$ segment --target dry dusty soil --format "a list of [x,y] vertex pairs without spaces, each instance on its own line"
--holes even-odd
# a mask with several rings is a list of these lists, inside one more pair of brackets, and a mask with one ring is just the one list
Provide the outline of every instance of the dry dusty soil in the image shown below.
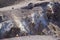
[[57,38],[50,36],[44,36],[46,35],[42,36],[37,35],[33,36],[30,36],[18,37],[5,39],[0,39],[1,40],[59,40]]

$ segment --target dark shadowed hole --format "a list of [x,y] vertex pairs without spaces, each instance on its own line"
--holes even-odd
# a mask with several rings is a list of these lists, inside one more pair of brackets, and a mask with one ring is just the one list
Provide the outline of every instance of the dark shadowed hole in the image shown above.
[[54,31],[56,31],[55,27],[53,27]]

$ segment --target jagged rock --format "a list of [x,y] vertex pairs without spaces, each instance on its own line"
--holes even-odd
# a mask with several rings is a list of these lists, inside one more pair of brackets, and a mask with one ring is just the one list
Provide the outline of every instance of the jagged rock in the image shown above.
[[[1,13],[7,16],[9,20],[5,20],[5,21],[3,21],[3,27],[1,28],[1,34],[0,35],[2,34],[2,38],[9,36],[9,37],[15,37],[15,36],[26,36],[26,35],[42,35],[42,34],[45,34],[45,35],[50,35],[51,33],[50,32],[58,34],[59,33],[59,31],[58,32],[55,32],[59,27],[57,26],[57,27],[53,26],[54,23],[53,23],[54,19],[53,18],[54,18],[54,16],[52,16],[52,14],[54,15],[55,13],[52,13],[52,11],[55,11],[52,9],[53,8],[53,6],[55,7],[54,4],[50,5],[50,2],[44,2],[40,4],[38,3],[37,4],[33,4],[31,3],[28,5],[24,7],[21,7],[21,8],[15,9],[12,7],[12,10],[8,10],[8,11],[1,11]],[[49,22],[52,22],[53,24],[49,24]],[[50,5],[49,7],[48,5]],[[50,8],[50,6],[52,7]],[[51,19],[50,17],[52,17]],[[59,23],[56,21],[57,23]],[[12,27],[11,25],[13,25]],[[49,27],[47,28],[47,26]],[[53,21],[50,21],[53,20]],[[54,5],[52,6],[52,5]],[[54,8],[56,10],[55,8]],[[11,20],[9,21],[9,20]],[[12,23],[12,22],[14,22]],[[58,28],[56,29],[56,28]],[[52,31],[52,30],[54,30]],[[15,31],[17,31],[15,32]],[[57,12],[56,12],[57,13]],[[57,15],[58,15],[58,14]],[[50,26],[51,26],[51,27]],[[53,27],[52,26],[53,26]],[[48,29],[49,28],[49,29]],[[50,33],[50,34],[49,33]],[[60,35],[60,34],[59,34]]]
[[48,26],[48,27],[52,33],[56,34],[56,36],[59,36],[60,34],[60,28],[56,25],[50,22]]

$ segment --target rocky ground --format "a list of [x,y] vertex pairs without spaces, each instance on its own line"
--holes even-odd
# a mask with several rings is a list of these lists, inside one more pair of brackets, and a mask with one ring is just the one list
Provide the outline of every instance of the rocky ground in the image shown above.
[[42,36],[36,35],[32,36],[29,36],[17,37],[5,39],[0,39],[1,40],[60,40],[60,39],[54,38],[56,37],[49,36],[42,35],[44,36]]
[[0,0],[0,8],[4,7],[9,6],[20,3],[28,2],[32,1],[30,2],[42,1],[52,1],[59,2],[59,0]]

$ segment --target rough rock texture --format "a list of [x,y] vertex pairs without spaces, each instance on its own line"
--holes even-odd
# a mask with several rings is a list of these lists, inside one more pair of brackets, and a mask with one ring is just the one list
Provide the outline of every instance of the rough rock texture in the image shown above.
[[[24,4],[23,3],[20,3],[16,5],[13,5],[13,6],[7,6],[7,5],[11,5],[8,3],[8,4],[3,4],[3,6],[7,6],[8,7],[0,8],[0,13],[5,15],[8,16],[8,19],[12,19],[14,21],[15,19],[14,16],[18,17],[18,19],[21,19],[21,17],[26,17],[28,15],[32,14],[33,12],[35,12],[36,10],[43,11],[38,8],[37,9],[31,9],[30,11],[29,9],[21,9],[21,7],[28,5],[29,3],[32,2],[32,3],[38,3],[36,1],[31,1],[27,3],[27,2],[24,2]],[[21,39],[21,40],[27,39],[26,40],[28,39],[28,40],[31,40],[32,39],[33,40],[34,39],[34,40],[40,40],[41,39],[41,40],[45,40],[46,39],[46,40],[49,40],[50,39],[50,40],[57,40],[54,37],[48,36],[48,38],[46,36],[43,36],[43,39],[42,36],[36,36],[36,39],[35,38],[34,36],[31,36],[31,38],[29,39],[30,36],[29,37],[27,36],[27,37],[22,37],[20,38],[20,37],[16,38],[16,40],[20,40]],[[15,38],[9,39],[9,40],[15,40]],[[12,2],[12,4],[14,4],[15,3],[15,1]],[[2,40],[8,40],[8,39],[2,39]],[[57,34],[60,33],[60,32],[56,32]],[[42,2],[41,0],[39,3]],[[53,25],[50,28],[52,27]],[[57,28],[57,29],[59,29]],[[16,32],[14,31],[14,32]],[[26,38],[28,38],[26,39]],[[32,39],[32,38],[34,38]],[[53,28],[52,28],[53,29]],[[15,30],[15,29],[14,29]],[[50,29],[51,30],[51,29]],[[55,29],[54,30],[55,30]],[[58,30],[57,30],[58,31]],[[47,32],[46,32],[47,33]],[[60,35],[60,34],[59,34]],[[46,38],[45,37],[46,37]]]

